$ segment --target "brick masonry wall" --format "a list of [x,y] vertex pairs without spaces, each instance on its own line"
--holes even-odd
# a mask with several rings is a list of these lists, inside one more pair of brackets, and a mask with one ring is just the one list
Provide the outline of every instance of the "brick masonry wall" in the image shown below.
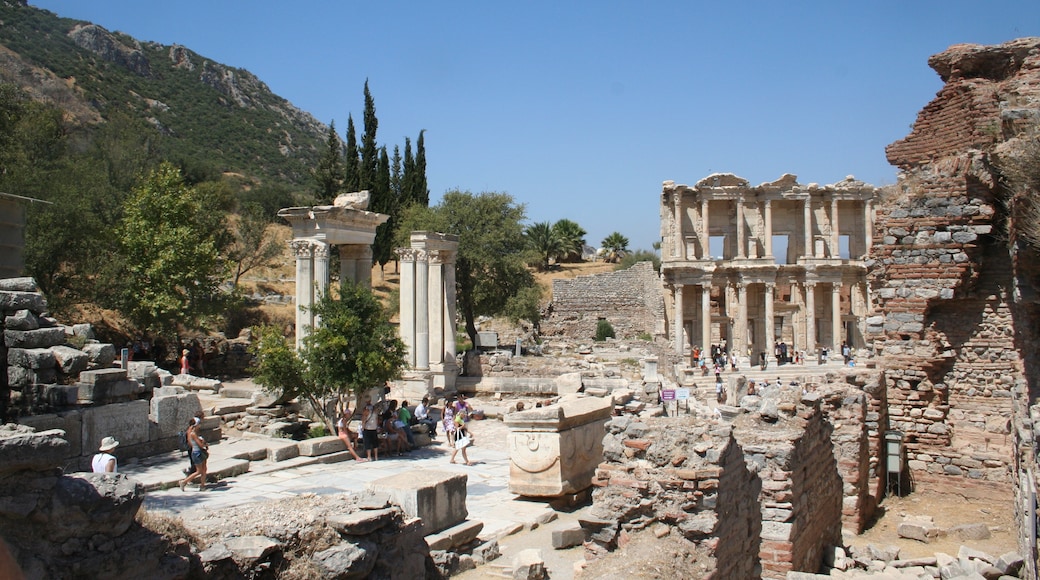
[[994,47],[957,46],[929,60],[947,84],[920,113],[910,135],[886,148],[889,161],[901,168],[899,195],[878,206],[871,270],[875,315],[868,319],[868,329],[886,376],[888,421],[879,423],[881,430],[895,429],[906,433],[907,465],[918,483],[933,477],[953,477],[1002,485],[1013,479],[1011,426],[1013,386],[1024,370],[1015,337],[1016,320],[1011,305],[1015,276],[1006,242],[993,233],[1001,228],[1004,217],[998,199],[999,174],[993,168],[992,150],[1015,134],[1022,102],[1037,101],[1040,59],[1036,39]]
[[595,335],[598,319],[603,318],[610,322],[618,337],[635,337],[645,333],[651,335],[663,333],[663,323],[665,316],[663,286],[657,273],[650,262],[640,262],[625,270],[570,279],[557,279],[553,281],[553,298],[549,312],[540,325],[542,334],[547,336],[562,335],[578,339],[592,339]]
[[[731,422],[686,417],[641,419],[624,416],[610,420],[604,440],[604,461],[596,472],[593,513],[599,519],[587,549],[590,557],[602,556],[620,544],[624,533],[659,521],[671,528],[671,532],[690,542],[690,550],[714,560],[714,578],[784,578],[790,570],[815,572],[821,569],[827,550],[841,544],[844,498],[868,478],[859,468],[864,465],[866,397],[860,387],[839,386],[802,396],[799,389],[778,389],[768,397],[778,402],[779,416],[756,413],[741,414]],[[838,435],[828,418],[841,418],[860,428],[849,428]],[[843,486],[841,470],[858,472]],[[853,442],[849,453],[835,445]]]

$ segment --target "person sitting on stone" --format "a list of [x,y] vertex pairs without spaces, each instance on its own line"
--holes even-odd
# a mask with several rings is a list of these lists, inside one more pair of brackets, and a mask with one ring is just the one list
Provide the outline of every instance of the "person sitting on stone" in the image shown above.
[[337,431],[337,435],[344,443],[347,449],[356,461],[362,462],[367,460],[362,458],[356,453],[355,444],[357,440],[357,435],[350,428],[349,424],[352,413],[348,406],[341,414],[336,424]]
[[393,412],[389,408],[382,413],[380,426],[385,436],[384,441],[386,448],[386,452],[389,456],[392,450],[394,455],[401,455],[403,451],[403,446],[405,438],[404,434],[395,424],[397,420]]
[[115,456],[110,453],[119,445],[119,442],[111,436],[106,436],[102,441],[99,447],[99,453],[95,454],[92,459],[91,465],[93,473],[117,473],[117,460]]
[[428,435],[431,439],[435,438],[437,429],[436,428],[437,422],[431,417],[430,412],[429,397],[423,397],[422,402],[415,409],[414,416],[418,424],[426,425],[428,431]]
[[[412,413],[408,408],[408,402],[404,401],[396,411],[396,420],[395,424],[405,437],[409,446],[409,450],[414,450],[416,446],[413,432],[411,427],[414,422]],[[391,402],[392,407],[396,405],[396,400]]]

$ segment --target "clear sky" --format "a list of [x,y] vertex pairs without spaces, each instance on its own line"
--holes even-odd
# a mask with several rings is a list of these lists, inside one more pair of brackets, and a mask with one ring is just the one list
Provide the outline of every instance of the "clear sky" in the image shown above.
[[632,249],[648,249],[659,237],[659,198],[664,180],[691,184],[714,172],[735,173],[758,185],[792,172],[803,183],[835,183],[850,174],[878,186],[896,182],[896,170],[885,161],[884,146],[907,135],[917,114],[943,85],[927,64],[928,57],[958,43],[996,44],[1020,37],[1040,35],[1040,3],[1036,0],[912,0],[787,2],[661,1],[496,1],[198,0],[29,0],[32,5],[162,44],[181,44],[209,59],[253,72],[276,93],[326,123],[334,120],[342,135],[349,113],[362,133],[363,83],[368,79],[379,119],[378,141],[391,150],[424,129],[432,204],[448,189],[507,192],[526,206],[529,222],[572,219],[584,227],[593,246],[615,230],[630,238]]

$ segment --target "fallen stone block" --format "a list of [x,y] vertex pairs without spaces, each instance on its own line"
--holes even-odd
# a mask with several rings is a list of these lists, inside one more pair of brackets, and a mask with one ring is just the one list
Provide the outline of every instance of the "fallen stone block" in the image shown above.
[[308,457],[312,457],[329,454],[345,450],[346,446],[338,436],[327,436],[303,440],[297,443],[299,450],[299,455]]
[[500,549],[497,540],[490,540],[475,547],[472,552],[472,556],[477,564],[482,565],[501,557]]
[[1021,570],[1024,565],[1024,559],[1020,554],[1013,552],[1008,552],[999,557],[995,563],[994,561],[994,566],[1001,570],[1001,573],[1008,576],[1018,577]]
[[543,580],[547,578],[544,560],[540,550],[536,549],[525,549],[520,552],[513,558],[512,573],[513,580]]
[[294,442],[287,442],[286,444],[282,445],[273,444],[266,449],[266,459],[270,461],[277,462],[283,461],[297,457],[300,455],[300,450],[298,445]]
[[63,328],[41,328],[28,331],[4,330],[4,337],[5,343],[8,347],[19,348],[49,348],[53,346],[61,345],[66,342],[66,336]]
[[68,454],[69,442],[65,440],[65,432],[58,429],[36,432],[25,426],[14,429],[0,427],[0,473],[8,473],[25,470],[42,471],[60,466]]
[[288,430],[292,430],[295,424],[291,423],[278,421],[270,423],[261,427],[260,432],[263,435],[270,437],[277,437],[284,436]]
[[42,348],[33,348],[29,349],[17,348],[9,348],[7,355],[7,361],[8,365],[31,369],[53,368],[57,363],[54,352],[50,349]]
[[468,520],[437,533],[426,536],[426,540],[431,550],[446,550],[467,545],[475,540],[483,528],[483,522]]
[[356,543],[352,542],[343,542],[311,555],[311,563],[319,569],[325,578],[368,578],[377,563],[378,546],[369,541],[363,540]]
[[248,569],[261,560],[282,549],[281,544],[276,540],[263,536],[241,536],[224,539],[223,543],[232,554],[232,559],[243,569]]
[[897,534],[901,537],[927,543],[939,536],[939,530],[933,523],[932,518],[926,516],[924,517],[918,517],[908,518],[898,524],[897,529]]
[[110,368],[112,369],[99,369],[81,372],[79,377],[78,382],[85,384],[111,383],[128,379],[127,371],[123,369]]
[[254,392],[256,389],[246,387],[234,386],[224,386],[220,392],[221,396],[225,398],[233,398],[251,400]]
[[35,314],[25,308],[17,311],[13,314],[5,317],[4,322],[4,328],[12,330],[20,330],[22,331],[35,330],[39,328],[39,321]]
[[61,372],[67,375],[76,375],[87,368],[89,361],[89,356],[83,351],[68,346],[61,345],[55,346],[50,349]]
[[956,526],[950,529],[950,532],[954,533],[961,541],[976,541],[988,539],[992,536],[987,525],[982,523],[974,523],[972,524],[965,524]]
[[62,407],[75,405],[78,401],[79,388],[75,385],[44,385],[44,397],[50,405],[57,407]]
[[10,278],[4,278],[0,279],[0,291],[28,292],[33,293],[38,292],[38,287],[34,277],[12,277]]
[[365,484],[368,490],[387,494],[396,505],[400,506],[407,516],[422,518],[424,534],[440,532],[465,520],[468,515],[466,503],[468,475],[464,474],[431,470],[423,470],[421,478],[417,477],[417,472],[408,472],[379,479]]
[[[8,290],[0,290],[0,311],[10,311],[27,310],[37,313],[43,313],[46,309],[46,302],[43,295],[35,292]],[[62,334],[64,337],[64,330]]]
[[987,553],[962,545],[958,551],[958,558],[961,560],[979,560],[989,564],[993,563],[997,560],[993,556]]
[[576,522],[567,525],[559,526],[552,530],[551,544],[554,549],[565,549],[582,544],[585,540],[585,532],[581,525]]
[[359,536],[366,535],[382,528],[391,523],[395,514],[400,512],[395,508],[384,508],[375,510],[362,510],[348,514],[336,514],[326,518],[326,522],[334,529],[341,534]]
[[95,368],[106,368],[111,366],[116,358],[116,352],[115,348],[112,344],[104,343],[91,342],[84,345],[82,350],[88,355],[88,366]]

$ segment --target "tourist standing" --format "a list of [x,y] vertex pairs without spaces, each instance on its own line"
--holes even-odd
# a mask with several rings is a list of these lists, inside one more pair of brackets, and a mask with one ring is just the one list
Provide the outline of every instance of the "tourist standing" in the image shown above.
[[348,406],[341,414],[336,424],[337,431],[337,435],[344,443],[347,449],[357,462],[362,462],[366,460],[362,458],[356,453],[355,446],[356,434],[350,429],[349,424],[350,418],[352,414]]
[[94,473],[117,473],[117,458],[110,453],[120,444],[117,440],[110,436],[106,436],[102,441],[99,447],[99,453],[95,454],[92,459],[91,466]]
[[182,355],[180,358],[180,375],[186,375],[190,374],[190,352],[187,348],[182,350]]
[[379,442],[378,438],[379,416],[370,400],[364,408],[362,415],[362,430],[366,456],[368,460],[378,460]]

